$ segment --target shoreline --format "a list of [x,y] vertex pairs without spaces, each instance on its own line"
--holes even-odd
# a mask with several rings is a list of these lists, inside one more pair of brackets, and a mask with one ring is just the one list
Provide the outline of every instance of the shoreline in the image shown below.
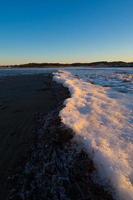
[[100,66],[110,67],[114,66],[115,67],[133,67],[133,62],[116,61],[98,61],[96,62],[82,62],[66,63],[57,63],[59,62],[55,63],[54,62],[52,63],[45,62],[43,63],[36,63],[30,62],[32,63],[15,64],[0,65],[0,68],[8,67],[10,68],[23,67],[27,68],[26,67],[32,68],[30,67],[41,67],[43,68],[52,67],[50,66],[55,67],[84,67],[84,66],[88,67],[92,66],[93,67],[102,67]]
[[[23,126],[28,126],[18,134],[8,134],[5,139],[10,146],[14,143],[18,145],[17,148],[18,153],[15,157],[16,148],[10,147],[11,152],[15,158],[14,159],[13,164],[8,161],[13,157],[7,153],[7,168],[4,164],[3,169],[6,173],[2,183],[1,181],[0,195],[2,200],[8,199],[13,200],[19,199],[30,200],[34,197],[37,200],[50,199],[75,200],[73,199],[81,200],[83,199],[100,200],[104,199],[109,200],[113,199],[109,192],[107,191],[101,186],[93,181],[92,176],[96,169],[92,161],[86,153],[81,147],[81,144],[76,143],[72,140],[74,133],[62,124],[59,117],[59,113],[63,106],[64,100],[70,96],[68,89],[57,83],[53,79],[52,75],[49,73],[46,75],[24,75],[20,77],[13,77],[7,78],[1,81],[7,81],[4,87],[11,92],[9,96],[14,94],[14,98],[10,99],[10,103],[16,99],[16,103],[9,105],[5,105],[0,112],[6,112],[9,116],[10,107],[14,108],[18,102],[22,103],[17,106],[26,112],[25,113],[27,116],[27,103],[32,108],[28,110],[30,114],[23,124]],[[21,114],[20,109],[15,107],[16,120],[19,120],[18,116]],[[33,119],[32,123],[27,121],[32,114]],[[9,119],[13,120],[10,114]],[[8,151],[8,145],[5,145]],[[1,174],[2,172],[2,163],[1,165]],[[18,131],[22,128],[22,124]],[[8,130],[12,129],[8,126]],[[24,119],[24,112],[22,117]],[[21,89],[20,91],[15,88]],[[38,97],[38,91],[40,95]]]
[[94,181],[92,175],[96,170],[94,165],[92,161],[84,149],[82,149],[81,144],[73,141],[74,134],[72,130],[67,128],[61,121],[59,117],[59,113],[63,106],[61,105],[55,109],[46,116],[38,114],[37,119],[38,123],[38,127],[34,135],[35,139],[32,145],[30,154],[29,158],[25,162],[24,166],[20,168],[14,176],[10,178],[11,191],[10,195],[8,199],[13,200],[19,199],[22,200],[32,200],[33,198],[36,200],[45,200],[43,199],[52,200],[76,200],[74,199],[81,200],[89,199],[92,200],[113,200],[111,194],[100,185]]

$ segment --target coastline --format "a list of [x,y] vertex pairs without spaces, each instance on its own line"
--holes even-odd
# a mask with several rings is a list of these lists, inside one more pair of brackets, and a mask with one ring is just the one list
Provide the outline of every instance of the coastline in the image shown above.
[[83,63],[83,62],[65,63],[46,63],[48,62],[40,63],[32,63],[16,64],[0,65],[0,68],[24,68],[22,67],[27,68],[51,68],[49,67],[55,68],[60,67],[58,68],[63,67],[95,67],[93,68],[97,67],[101,68],[102,67],[108,67],[106,68],[115,67],[133,67],[133,62],[116,61],[99,61],[95,62],[87,62]]
[[[0,199],[13,199],[11,200],[19,199],[30,200],[34,197],[36,200],[47,199],[79,200],[83,199],[100,200],[104,199],[111,200],[113,199],[109,192],[92,180],[92,174],[95,173],[95,166],[86,153],[81,147],[81,144],[76,143],[72,140],[74,133],[62,124],[59,117],[59,113],[63,106],[63,101],[70,96],[68,89],[57,83],[52,80],[53,78],[51,74],[47,74],[43,75],[25,75],[23,76],[6,78],[2,80],[1,85],[5,87],[2,94],[6,99],[8,95],[8,103],[3,104],[1,108],[1,120],[5,121],[5,128],[10,120],[13,127],[17,127],[16,131],[11,131],[11,126],[8,125],[8,129],[2,134],[6,134],[5,140],[3,148],[3,154],[1,151],[1,158],[6,159],[6,161],[1,161],[1,177],[3,176],[3,180],[1,179],[0,195],[1,195]],[[22,113],[21,119],[25,119],[23,123],[19,118]],[[6,115],[4,119],[2,112]],[[13,114],[15,120],[13,125]],[[17,126],[15,122],[19,122]],[[2,175],[4,171],[6,175]],[[4,93],[5,89],[7,93]],[[14,110],[10,110],[11,107]],[[32,117],[32,120],[28,121]],[[2,87],[0,89],[2,91]]]

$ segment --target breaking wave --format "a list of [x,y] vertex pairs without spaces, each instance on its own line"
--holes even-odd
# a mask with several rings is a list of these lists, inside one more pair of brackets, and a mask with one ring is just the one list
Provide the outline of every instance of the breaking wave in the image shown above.
[[[96,85],[94,78],[87,80],[81,76],[75,75],[68,71],[59,71],[54,74],[54,80],[62,84],[66,87],[68,87],[71,94],[71,97],[66,100],[64,109],[60,113],[61,118],[63,123],[69,127],[73,129],[76,134],[75,139],[81,139],[84,147],[88,152],[91,156],[96,166],[101,179],[103,181],[107,183],[112,187],[115,192],[115,198],[123,200],[133,200],[133,146],[132,107],[131,109],[132,104],[129,100],[124,94],[104,85]],[[129,82],[131,75],[128,78],[127,74],[123,75],[115,73],[115,80]],[[114,78],[112,74],[111,79]],[[104,77],[104,74],[101,75]]]

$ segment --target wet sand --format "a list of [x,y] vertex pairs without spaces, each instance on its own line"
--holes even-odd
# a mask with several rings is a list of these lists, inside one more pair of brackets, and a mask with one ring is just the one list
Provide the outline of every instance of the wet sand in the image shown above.
[[17,164],[19,159],[27,153],[32,142],[33,132],[35,129],[36,124],[35,121],[35,114],[38,113],[48,114],[51,111],[59,104],[63,102],[66,97],[68,97],[68,93],[66,89],[62,86],[53,82],[51,74],[47,74],[43,75],[25,75],[21,76],[0,78],[0,200],[5,200],[7,196],[8,192],[6,184],[8,177],[11,176]]

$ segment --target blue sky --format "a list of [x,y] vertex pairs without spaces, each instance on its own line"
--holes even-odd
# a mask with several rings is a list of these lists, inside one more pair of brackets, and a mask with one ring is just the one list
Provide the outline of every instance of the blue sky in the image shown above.
[[0,0],[0,64],[9,64],[33,62],[88,62],[104,60],[114,60],[133,61],[133,0],[11,0]]

